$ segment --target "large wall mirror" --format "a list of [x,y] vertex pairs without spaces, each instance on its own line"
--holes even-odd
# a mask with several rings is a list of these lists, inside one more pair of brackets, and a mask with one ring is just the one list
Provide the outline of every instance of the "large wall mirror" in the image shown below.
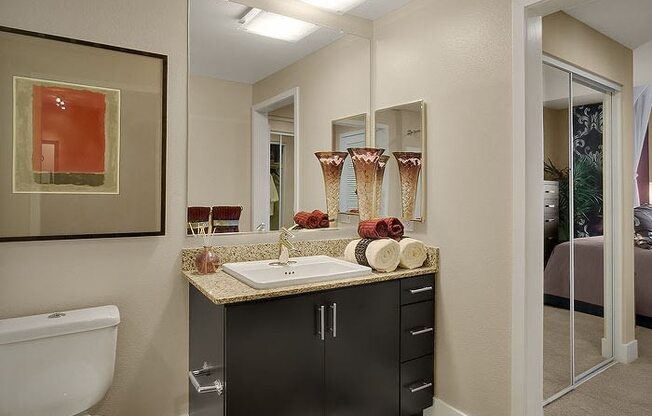
[[[218,233],[262,231],[272,231],[294,225],[293,214],[302,210],[327,209],[322,170],[314,152],[337,150],[336,131],[356,131],[355,143],[367,144],[367,116],[370,106],[371,45],[369,39],[251,7],[244,3],[222,0],[190,0],[189,4],[188,175],[188,233],[197,233],[202,231]],[[353,209],[346,205],[340,209]]]

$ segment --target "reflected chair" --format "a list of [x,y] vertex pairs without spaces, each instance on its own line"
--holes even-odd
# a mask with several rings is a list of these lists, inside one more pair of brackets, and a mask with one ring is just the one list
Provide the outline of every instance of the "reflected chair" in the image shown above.
[[241,206],[213,206],[211,215],[212,221],[212,233],[222,233],[239,232],[239,222],[243,207]]
[[211,207],[192,206],[187,208],[187,220],[186,224],[187,228],[187,234],[190,235],[206,233],[206,234],[210,233],[210,221]]

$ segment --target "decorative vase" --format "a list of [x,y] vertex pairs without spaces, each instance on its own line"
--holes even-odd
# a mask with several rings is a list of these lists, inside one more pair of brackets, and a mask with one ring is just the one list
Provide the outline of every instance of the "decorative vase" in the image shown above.
[[332,151],[328,152],[316,152],[315,154],[321,166],[324,178],[325,190],[328,216],[330,224],[336,225],[340,206],[340,191],[341,175],[346,157],[348,156],[348,152],[337,152]]
[[401,186],[402,217],[409,220],[414,219],[414,213],[416,202],[418,180],[420,174],[422,162],[422,156],[421,152],[393,152],[398,164]]
[[195,258],[195,265],[197,270],[199,274],[208,274],[213,273],[217,270],[218,264],[218,259],[217,255],[213,252],[210,246],[204,246],[202,250],[199,252]]
[[348,148],[353,164],[356,179],[359,215],[360,222],[362,221],[374,218],[376,214],[375,209],[376,198],[375,196],[377,171],[379,162],[384,149],[372,148]]
[[380,216],[382,192],[384,176],[386,165],[390,157],[391,156],[386,155],[380,156],[380,157],[376,172],[375,189],[375,198],[374,217]]

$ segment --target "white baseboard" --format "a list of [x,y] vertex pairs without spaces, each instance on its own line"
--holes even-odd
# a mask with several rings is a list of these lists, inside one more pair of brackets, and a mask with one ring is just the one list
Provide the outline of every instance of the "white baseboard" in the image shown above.
[[634,340],[626,344],[617,344],[615,353],[615,357],[618,362],[628,364],[634,362],[638,357],[638,341]]
[[612,357],[613,356],[612,349],[612,345],[610,341],[606,338],[603,337],[602,340],[601,346],[602,356],[604,359],[608,359]]
[[439,399],[435,397],[433,406],[431,408],[424,410],[423,415],[426,416],[469,416],[465,414]]

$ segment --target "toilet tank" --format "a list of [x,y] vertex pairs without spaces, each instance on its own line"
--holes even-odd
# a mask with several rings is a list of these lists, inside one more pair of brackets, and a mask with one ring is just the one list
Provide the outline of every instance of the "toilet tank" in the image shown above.
[[113,380],[118,325],[121,320],[117,306],[103,306],[86,309],[0,320],[0,416],[72,416],[87,410],[103,398]]

